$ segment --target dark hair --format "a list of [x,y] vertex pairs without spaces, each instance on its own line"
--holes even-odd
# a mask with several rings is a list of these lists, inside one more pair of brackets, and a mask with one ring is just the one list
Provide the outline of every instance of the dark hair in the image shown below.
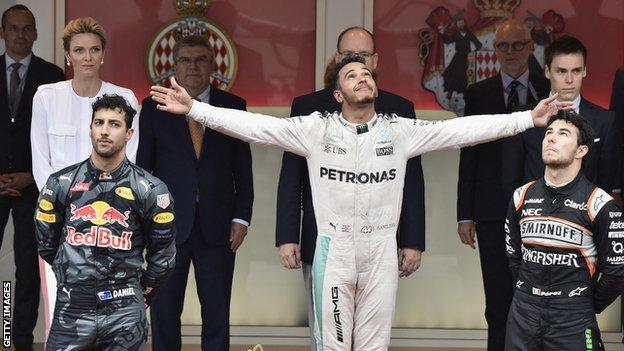
[[134,117],[137,111],[129,105],[125,98],[121,96],[114,94],[105,94],[96,99],[96,100],[92,105],[92,122],[96,112],[100,110],[113,110],[123,112],[124,114],[126,126],[126,130],[131,128]]
[[557,114],[550,117],[547,124],[547,128],[554,122],[557,120],[562,120],[572,124],[578,129],[577,144],[578,146],[585,145],[590,149],[593,142],[593,137],[594,133],[593,129],[587,120],[576,112],[572,110],[560,110]]
[[562,54],[570,54],[581,53],[583,58],[583,66],[587,66],[587,50],[580,40],[574,37],[567,35],[563,35],[552,42],[545,50],[544,55],[544,59],[545,65],[550,69],[551,64],[553,59],[555,55]]
[[349,31],[358,29],[366,32],[370,37],[373,43],[373,52],[375,52],[375,43],[374,36],[370,31],[365,28],[358,26],[352,26],[342,31],[339,35],[337,41],[337,52],[340,52],[340,44],[344,35]]
[[24,5],[19,4],[12,6],[3,12],[1,22],[3,30],[4,29],[5,29],[7,17],[10,11],[25,11],[29,13],[33,20],[33,23],[35,23],[35,29],[36,27],[36,23],[35,18],[33,14],[29,8]]
[[187,36],[177,40],[173,48],[172,52],[174,61],[177,61],[178,55],[179,50],[183,47],[188,47],[201,46],[207,48],[210,54],[211,61],[214,61],[214,54],[215,56],[214,50],[207,37],[199,36]]
[[365,60],[362,56],[358,55],[352,54],[343,58],[340,62],[335,65],[333,74],[333,78],[331,86],[335,89],[339,89],[339,73],[342,68],[348,64],[355,62],[365,64]]

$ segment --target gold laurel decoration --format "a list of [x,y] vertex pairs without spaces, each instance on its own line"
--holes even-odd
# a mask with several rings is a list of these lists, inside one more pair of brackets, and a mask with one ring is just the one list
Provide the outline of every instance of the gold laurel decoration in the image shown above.
[[203,17],[206,11],[212,3],[212,0],[172,0],[178,14],[182,17]]

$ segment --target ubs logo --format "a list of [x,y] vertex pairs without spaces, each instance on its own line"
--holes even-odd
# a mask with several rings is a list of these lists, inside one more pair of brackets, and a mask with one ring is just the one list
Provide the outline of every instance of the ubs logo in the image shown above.
[[323,152],[329,154],[346,155],[347,153],[346,149],[342,147],[340,147],[333,145],[332,145],[327,144],[323,145]]

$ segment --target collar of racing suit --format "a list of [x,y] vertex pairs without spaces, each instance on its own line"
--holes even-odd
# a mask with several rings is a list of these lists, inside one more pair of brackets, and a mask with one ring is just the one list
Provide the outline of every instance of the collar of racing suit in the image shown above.
[[101,170],[94,165],[90,159],[88,160],[87,165],[87,169],[89,174],[91,175],[92,179],[97,179],[100,181],[112,181],[117,179],[124,174],[128,166],[129,159],[125,158],[122,162],[117,168],[110,172]]
[[553,209],[557,208],[561,208],[564,204],[563,199],[572,195],[577,189],[577,184],[585,177],[580,171],[575,178],[571,181],[564,185],[556,187],[546,181],[546,179],[542,176],[542,184],[545,192],[549,193],[552,199],[552,203]]
[[583,176],[582,172],[579,172],[574,179],[565,184],[561,186],[557,186],[549,182],[543,177],[544,184],[546,189],[551,193],[556,196],[566,196],[570,194],[575,191],[576,185],[580,180]]
[[339,119],[340,123],[344,126],[349,130],[357,134],[361,134],[366,133],[370,130],[376,125],[379,120],[377,113],[374,113],[370,121],[364,124],[358,124],[352,123],[346,120],[341,113]]

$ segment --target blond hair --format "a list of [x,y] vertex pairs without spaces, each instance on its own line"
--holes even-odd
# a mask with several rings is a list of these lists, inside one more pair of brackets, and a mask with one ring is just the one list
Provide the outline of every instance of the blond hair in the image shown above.
[[106,45],[106,41],[104,28],[94,19],[90,17],[83,17],[81,18],[77,18],[69,22],[64,29],[62,35],[62,40],[65,51],[69,51],[71,38],[75,35],[85,33],[89,33],[97,35],[100,39],[103,50]]

